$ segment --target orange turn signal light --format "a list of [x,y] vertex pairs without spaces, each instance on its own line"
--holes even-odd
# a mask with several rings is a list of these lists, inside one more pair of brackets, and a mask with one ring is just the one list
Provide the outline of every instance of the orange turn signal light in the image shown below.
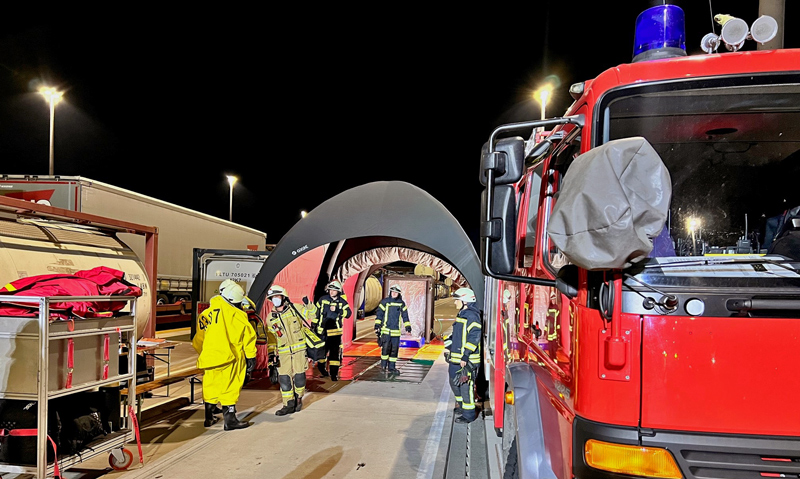
[[639,476],[677,479],[681,479],[683,476],[671,453],[665,449],[607,443],[591,439],[585,443],[585,459],[588,466],[598,469],[618,473]]
[[509,405],[514,405],[514,395],[513,391],[507,391],[505,394],[505,403]]

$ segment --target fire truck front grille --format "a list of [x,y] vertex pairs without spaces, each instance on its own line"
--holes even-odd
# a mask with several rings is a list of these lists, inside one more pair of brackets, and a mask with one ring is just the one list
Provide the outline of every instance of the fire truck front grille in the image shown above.
[[651,437],[642,437],[642,445],[662,447],[672,451],[687,479],[758,479],[776,477],[789,477],[800,478],[800,437],[789,438],[761,436],[694,434],[658,431]]

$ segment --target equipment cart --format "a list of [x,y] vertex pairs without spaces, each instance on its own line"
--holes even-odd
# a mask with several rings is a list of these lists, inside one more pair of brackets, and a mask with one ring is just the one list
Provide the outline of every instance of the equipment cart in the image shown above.
[[[137,342],[136,297],[126,296],[57,297],[13,296],[13,302],[38,307],[38,317],[7,316],[0,318],[0,379],[0,399],[35,401],[37,406],[36,451],[36,465],[15,464],[0,462],[0,473],[35,474],[36,479],[44,479],[55,471],[54,463],[48,463],[48,408],[50,400],[96,389],[104,386],[135,385],[136,369],[135,354],[127,355],[128,366],[126,374],[119,374],[120,347],[125,344],[128,351],[135,351]],[[135,419],[128,413],[135,400],[135,395],[128,395],[118,424],[105,436],[92,442],[79,454],[56,458],[59,468],[66,468],[100,454],[109,453],[109,464],[116,469],[127,469],[133,461],[133,454],[123,446],[134,438]],[[51,303],[79,301],[103,302],[108,301],[128,302],[127,310],[114,317],[49,321]],[[32,436],[34,431],[29,429],[27,434],[17,434]]]

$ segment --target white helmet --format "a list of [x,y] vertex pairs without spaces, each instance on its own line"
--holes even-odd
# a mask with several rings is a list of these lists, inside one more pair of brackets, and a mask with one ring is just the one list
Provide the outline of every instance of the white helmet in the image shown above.
[[469,288],[460,288],[453,295],[454,299],[460,300],[465,303],[472,303],[476,302],[476,298],[473,290]]
[[278,285],[272,285],[268,290],[267,294],[267,298],[270,298],[274,296],[281,295],[285,297],[289,297],[284,287],[282,287]]
[[389,291],[392,292],[396,292],[401,295],[402,291],[399,285],[394,285],[390,287]]
[[221,283],[219,288],[220,294],[225,299],[229,302],[236,305],[241,304],[245,296],[244,291],[238,284],[231,280],[227,279]]
[[333,280],[335,281],[332,281],[327,285],[326,290],[334,290],[340,292],[342,292],[342,283],[337,280]]

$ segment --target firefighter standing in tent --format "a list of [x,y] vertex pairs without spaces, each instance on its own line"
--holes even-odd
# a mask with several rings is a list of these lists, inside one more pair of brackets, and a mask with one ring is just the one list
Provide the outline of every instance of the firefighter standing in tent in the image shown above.
[[204,370],[203,379],[203,397],[205,405],[205,426],[210,427],[216,420],[213,415],[217,403],[221,403],[225,430],[248,428],[250,422],[241,422],[237,419],[235,407],[246,378],[255,369],[257,352],[256,345],[256,335],[242,307],[245,296],[242,287],[230,280],[224,280],[219,288],[220,294],[211,298],[209,306],[198,319],[198,328],[192,343],[198,354],[197,367]]
[[481,319],[480,314],[475,305],[476,299],[474,292],[468,288],[460,288],[454,293],[455,305],[459,311],[453,324],[452,333],[444,338],[445,350],[444,355],[449,364],[449,373],[450,383],[456,399],[456,410],[462,414],[454,420],[459,423],[468,423],[474,421],[477,416],[475,408],[474,391],[474,384],[477,370],[480,364]]
[[342,294],[342,284],[335,279],[327,285],[326,289],[328,293],[319,299],[316,305],[318,310],[319,319],[314,325],[318,334],[325,337],[327,359],[322,359],[318,362],[317,367],[324,378],[329,375],[326,369],[326,362],[330,370],[330,378],[337,382],[339,369],[342,359],[342,328],[343,320],[350,317],[352,313],[346,300]]
[[274,304],[274,309],[269,320],[270,327],[277,339],[278,383],[280,387],[283,407],[276,412],[277,417],[301,411],[306,382],[306,372],[308,365],[305,336],[302,330],[303,318],[291,302],[285,289],[279,285],[274,285],[267,291],[267,298]]
[[381,369],[395,375],[400,374],[396,367],[401,334],[401,317],[403,321],[402,325],[407,333],[411,333],[411,328],[406,305],[401,296],[402,292],[400,286],[394,285],[389,289],[390,295],[382,300],[379,305],[376,313],[375,330],[381,348]]

